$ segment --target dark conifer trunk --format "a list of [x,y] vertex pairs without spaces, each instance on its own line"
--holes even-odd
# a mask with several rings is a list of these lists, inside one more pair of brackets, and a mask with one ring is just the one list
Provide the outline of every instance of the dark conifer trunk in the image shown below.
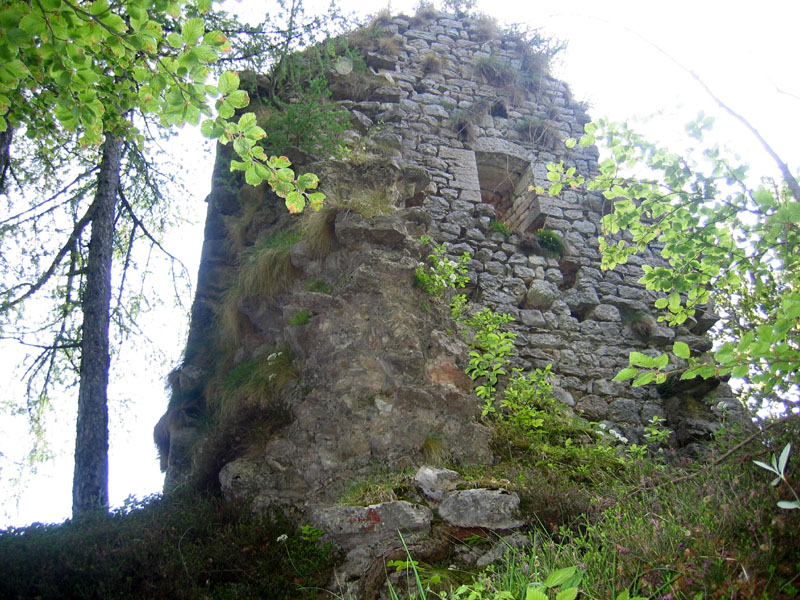
[[108,419],[107,392],[109,365],[109,325],[114,212],[117,198],[122,147],[121,140],[108,136],[104,144],[96,194],[92,210],[92,222],[83,310],[82,344],[73,489],[73,518],[89,512],[108,509]]
[[10,149],[13,137],[13,129],[9,124],[6,130],[0,133],[0,194],[6,191],[6,181],[9,170],[11,158],[10,155]]

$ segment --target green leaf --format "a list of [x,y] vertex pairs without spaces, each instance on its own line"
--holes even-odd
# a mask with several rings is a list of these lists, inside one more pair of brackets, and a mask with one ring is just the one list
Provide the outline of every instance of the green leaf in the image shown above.
[[279,179],[286,182],[290,182],[294,180],[295,174],[293,170],[288,168],[279,168],[277,171],[277,175]]
[[218,103],[218,107],[217,109],[220,117],[224,119],[230,118],[234,115],[235,111],[234,107],[226,100]]
[[654,368],[655,364],[655,360],[654,358],[639,352],[634,351],[629,354],[629,362],[630,366],[636,366],[646,368]]
[[219,77],[218,89],[220,94],[226,95],[238,89],[239,85],[239,78],[237,74],[232,72],[225,72]]
[[30,72],[26,65],[19,60],[17,58],[6,63],[3,67],[13,75],[16,79],[20,79],[29,75],[30,75]]
[[249,112],[241,115],[238,122],[239,130],[244,133],[248,129],[252,127],[256,126],[257,119],[255,113]]
[[573,600],[577,597],[578,591],[578,587],[573,587],[571,588],[565,589],[559,592],[556,596],[555,600]]
[[248,166],[245,171],[245,180],[249,185],[256,186],[260,184],[262,180],[259,176],[256,169],[255,164]]
[[548,192],[550,196],[556,196],[561,193],[562,188],[562,184],[560,183],[553,183],[550,187],[548,191]]
[[782,452],[778,460],[778,469],[782,475],[785,471],[786,463],[787,463],[791,449],[791,443],[787,443]]
[[731,372],[731,376],[735,378],[741,378],[745,377],[748,373],[749,369],[747,365],[736,365]]
[[641,374],[632,384],[633,387],[638,387],[649,384],[655,380],[655,375],[652,371],[648,371]]
[[556,570],[547,577],[544,584],[547,588],[553,588],[561,585],[576,573],[577,567],[573,566]]
[[639,374],[639,369],[631,367],[623,369],[617,373],[613,380],[614,381],[624,381],[635,377]]
[[576,139],[570,137],[566,139],[564,143],[567,148],[574,148],[577,143]]
[[313,210],[318,211],[322,208],[323,203],[326,197],[324,193],[316,192],[308,195],[308,199],[311,206]]
[[227,97],[227,101],[235,108],[243,108],[248,105],[250,101],[248,93],[244,90],[237,90],[230,93]]
[[7,29],[17,27],[24,16],[25,15],[19,6],[11,5],[13,6],[6,7],[0,10],[0,27]]
[[795,509],[800,509],[800,501],[778,501],[777,506],[781,508],[790,510]]
[[675,342],[673,345],[673,353],[678,357],[684,359],[688,359],[690,356],[690,349],[687,343],[681,342]]
[[34,36],[38,36],[46,32],[46,23],[43,16],[38,12],[32,12],[25,15],[19,22],[19,28],[28,33]]
[[669,294],[668,301],[668,305],[671,311],[674,312],[681,306],[681,300],[680,296],[677,292],[673,292]]
[[196,56],[200,62],[205,63],[214,63],[219,57],[218,52],[212,47],[206,44],[202,44],[194,48],[194,52]]
[[167,35],[167,41],[169,45],[173,48],[181,48],[184,43],[184,38],[179,34],[175,32],[172,32]]
[[291,164],[290,160],[286,156],[274,157],[275,156],[269,158],[268,164],[271,168],[276,169],[285,168],[290,166]]
[[[113,13],[108,13],[101,16],[100,19],[104,26],[118,33],[122,33],[128,30],[127,26],[121,16]],[[123,52],[121,52],[122,47],[119,41],[116,37],[110,37],[108,40],[109,45],[113,47],[116,45],[117,49],[114,53],[118,56],[122,56]]]
[[540,587],[529,586],[526,591],[525,600],[549,600],[544,592]]
[[310,189],[314,189],[317,187],[319,180],[315,174],[311,173],[306,173],[297,178],[297,184],[298,188],[302,188],[303,190]]
[[193,18],[186,21],[182,27],[181,34],[187,45],[194,45],[199,38],[204,32],[204,21],[200,18]]
[[[786,295],[782,301],[782,307],[786,318],[791,319],[796,319],[800,318],[800,294],[794,294],[792,295]],[[800,222],[799,218],[797,222]]]
[[290,192],[286,197],[285,203],[288,210],[292,213],[298,213],[302,212],[305,207],[305,198],[301,193],[297,192]]
[[97,0],[92,3],[89,9],[90,14],[94,16],[99,16],[109,11],[110,6],[107,0]]

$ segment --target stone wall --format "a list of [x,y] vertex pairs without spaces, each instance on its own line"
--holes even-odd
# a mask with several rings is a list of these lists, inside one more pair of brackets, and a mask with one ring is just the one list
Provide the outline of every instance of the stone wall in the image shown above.
[[[543,367],[551,362],[557,375],[559,398],[591,420],[616,426],[631,442],[641,441],[642,426],[654,415],[667,419],[681,446],[706,438],[717,420],[710,410],[712,402],[686,398],[663,399],[653,386],[638,388],[612,380],[634,350],[652,354],[669,349],[674,341],[686,341],[697,353],[711,348],[705,334],[715,320],[709,313],[677,331],[658,325],[651,312],[655,295],[638,283],[644,262],[655,265],[659,259],[651,253],[634,257],[611,272],[601,272],[598,245],[601,218],[612,206],[599,195],[579,190],[564,190],[556,199],[529,191],[530,186],[549,188],[546,163],[562,161],[587,177],[598,171],[596,147],[567,149],[562,139],[581,136],[590,119],[584,107],[573,99],[566,85],[537,70],[536,52],[512,37],[487,37],[485,22],[440,17],[421,24],[400,16],[382,25],[383,31],[401,36],[404,49],[395,56],[367,54],[367,61],[392,84],[380,90],[382,101],[342,101],[355,114],[366,138],[377,128],[380,142],[397,148],[402,160],[425,167],[432,179],[423,206],[433,218],[433,239],[446,244],[453,258],[470,251],[475,300],[515,317],[521,367]],[[556,259],[527,251],[524,240],[540,228],[555,231],[567,242],[565,256]],[[730,409],[737,407],[725,385],[716,395]],[[493,220],[504,222],[514,232],[509,238],[491,228]],[[428,72],[426,66],[432,53],[441,59],[440,72]]]
[[[706,440],[718,421],[712,409],[721,401],[732,410],[737,405],[725,383],[707,398],[710,386],[678,393],[611,381],[633,350],[659,354],[680,338],[698,353],[711,348],[705,333],[715,320],[707,314],[677,331],[659,326],[650,310],[655,297],[638,283],[644,262],[658,263],[651,253],[609,272],[601,272],[598,239],[601,216],[611,208],[602,197],[579,190],[566,190],[554,198],[529,191],[531,186],[548,187],[546,163],[560,160],[588,177],[598,170],[596,148],[565,148],[562,138],[581,135],[589,117],[564,84],[543,73],[537,52],[512,37],[491,34],[484,23],[439,15],[427,19],[391,18],[380,23],[381,35],[393,37],[397,52],[366,51],[366,61],[373,71],[369,95],[353,98],[352,73],[331,75],[335,100],[350,112],[353,128],[347,135],[359,151],[347,161],[315,160],[288,152],[298,168],[318,173],[330,197],[381,187],[397,208],[392,213],[370,219],[344,209],[330,215],[331,252],[317,257],[302,241],[291,250],[291,262],[299,277],[293,286],[272,298],[246,298],[238,306],[249,332],[236,354],[237,362],[287,343],[296,355],[304,391],[287,398],[290,421],[266,441],[223,466],[219,478],[226,494],[254,498],[257,507],[279,500],[294,503],[330,501],[350,482],[376,470],[422,465],[433,444],[452,462],[492,462],[488,429],[479,421],[479,404],[463,371],[468,347],[448,333],[454,326],[441,306],[426,312],[424,294],[413,287],[414,269],[429,251],[418,243],[423,232],[445,245],[453,259],[470,252],[471,301],[514,316],[517,341],[516,367],[531,368],[553,364],[556,397],[589,420],[603,422],[634,442],[641,441],[644,425],[652,416],[666,417],[676,448]],[[184,368],[181,398],[203,396],[197,384],[216,364],[211,333],[214,309],[238,258],[225,247],[226,226],[239,215],[241,194],[253,194],[226,173],[229,156],[222,149],[215,169],[198,290]],[[264,203],[248,233],[250,243],[287,224],[280,200],[260,189]],[[540,228],[559,233],[567,246],[561,257],[547,257],[535,240]],[[177,480],[190,468],[191,458],[165,448],[169,455],[168,482]],[[330,293],[310,292],[302,282],[313,277],[328,282]],[[292,326],[289,319],[304,309],[311,317],[307,326]],[[506,223],[512,234],[498,232],[494,221]]]

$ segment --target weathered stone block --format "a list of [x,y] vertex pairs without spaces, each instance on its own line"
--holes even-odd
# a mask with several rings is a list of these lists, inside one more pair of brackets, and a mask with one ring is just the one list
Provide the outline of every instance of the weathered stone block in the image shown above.
[[428,507],[403,501],[395,501],[367,506],[331,506],[311,507],[306,514],[310,523],[326,532],[345,550],[350,550],[360,545],[374,543],[387,537],[397,541],[397,530],[408,533],[427,534],[430,530],[433,515]]
[[456,487],[463,479],[458,472],[447,469],[434,467],[425,465],[419,468],[416,473],[414,478],[415,482],[425,496],[436,501],[441,501],[446,493],[453,491]]
[[548,309],[559,296],[559,290],[551,283],[544,280],[537,279],[532,281],[525,299],[525,308],[544,310]]
[[519,518],[519,498],[516,493],[503,490],[474,489],[448,493],[438,508],[438,512],[442,519],[454,526],[466,528],[477,527],[483,527],[495,530],[511,529],[522,526],[524,522]]

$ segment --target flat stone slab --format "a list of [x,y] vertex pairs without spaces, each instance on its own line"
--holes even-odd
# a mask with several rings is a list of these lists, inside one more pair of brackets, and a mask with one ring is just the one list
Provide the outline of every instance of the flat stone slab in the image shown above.
[[395,501],[367,506],[335,506],[311,507],[308,515],[310,522],[330,535],[344,550],[348,551],[360,545],[370,545],[388,538],[399,542],[398,531],[405,536],[409,534],[426,534],[430,532],[433,515],[430,509],[425,506],[402,501]]
[[479,527],[498,530],[518,528],[525,523],[519,518],[519,507],[520,499],[516,493],[503,490],[474,489],[452,492],[447,494],[438,508],[439,516],[453,526],[466,528]]

